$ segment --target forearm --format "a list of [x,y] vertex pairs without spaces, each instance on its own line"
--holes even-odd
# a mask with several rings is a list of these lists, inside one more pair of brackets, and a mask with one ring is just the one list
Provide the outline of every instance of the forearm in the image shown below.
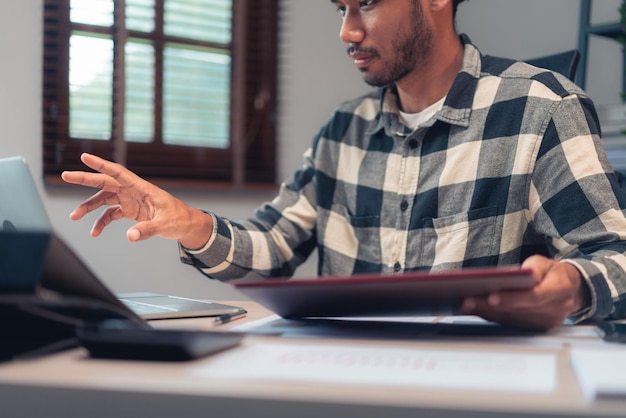
[[182,262],[195,266],[206,276],[223,281],[245,278],[289,277],[293,274],[297,266],[303,262],[310,253],[306,248],[314,248],[314,242],[310,245],[295,245],[299,248],[292,249],[291,242],[303,239],[314,239],[310,232],[291,233],[289,238],[284,237],[282,232],[270,229],[258,228],[258,220],[236,223],[220,217],[215,217],[214,233],[205,246],[196,250],[191,250],[181,247],[180,253]]
[[311,182],[307,183],[283,185],[277,198],[259,207],[255,212],[255,216],[245,221],[237,222],[213,215],[207,215],[212,217],[212,234],[205,245],[196,251],[181,250],[181,258],[183,262],[194,265],[207,276],[221,280],[229,280],[247,277],[290,277],[298,265],[305,261],[316,246],[315,230],[317,215],[315,207],[311,203],[310,197],[314,186]]

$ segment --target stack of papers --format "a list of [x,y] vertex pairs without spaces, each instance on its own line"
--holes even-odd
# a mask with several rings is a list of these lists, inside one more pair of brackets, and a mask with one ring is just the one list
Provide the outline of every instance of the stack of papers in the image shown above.
[[599,396],[626,396],[626,347],[619,345],[607,345],[600,347],[573,347],[571,350],[571,359],[573,368],[578,377],[578,381],[587,399],[592,400]]
[[495,351],[415,349],[379,347],[375,348],[342,344],[320,345],[306,345],[283,342],[281,344],[259,343],[239,347],[214,357],[190,370],[193,375],[199,377],[214,378],[286,381],[297,381],[311,383],[388,386],[421,387],[478,391],[484,390],[544,393],[552,392],[556,386],[556,355],[540,353],[506,353]]

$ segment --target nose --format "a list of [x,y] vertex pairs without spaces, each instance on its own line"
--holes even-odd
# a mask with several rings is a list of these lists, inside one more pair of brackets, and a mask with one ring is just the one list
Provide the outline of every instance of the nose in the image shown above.
[[347,44],[358,44],[362,42],[365,34],[362,23],[361,19],[357,12],[354,12],[347,10],[343,18],[342,25],[340,32],[340,37],[341,41]]

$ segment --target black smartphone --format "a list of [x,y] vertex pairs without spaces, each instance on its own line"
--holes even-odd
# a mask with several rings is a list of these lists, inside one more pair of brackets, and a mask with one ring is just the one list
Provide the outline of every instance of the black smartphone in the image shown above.
[[109,323],[77,329],[77,339],[89,352],[91,357],[98,358],[106,358],[153,361],[184,361],[207,356],[234,347],[240,343],[244,334],[240,333],[224,331],[207,331],[139,328],[114,325]]
[[605,321],[602,321],[596,324],[597,328],[601,331],[603,340],[609,342],[615,342],[626,343],[626,323],[622,323]]

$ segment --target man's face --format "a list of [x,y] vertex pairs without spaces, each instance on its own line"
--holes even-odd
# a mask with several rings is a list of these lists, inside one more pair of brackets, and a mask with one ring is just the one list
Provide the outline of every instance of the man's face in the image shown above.
[[366,82],[372,86],[381,87],[398,81],[415,70],[425,65],[432,48],[433,30],[425,18],[420,0],[342,0],[333,2],[341,13],[343,21],[340,38],[349,45],[348,53],[354,60],[356,66],[362,73]]

